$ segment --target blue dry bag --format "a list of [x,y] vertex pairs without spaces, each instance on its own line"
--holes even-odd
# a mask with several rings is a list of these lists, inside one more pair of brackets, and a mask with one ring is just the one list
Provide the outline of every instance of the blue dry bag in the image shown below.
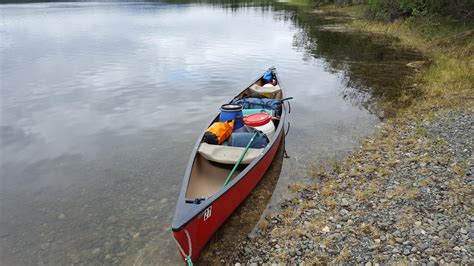
[[[245,133],[247,132],[239,133],[235,133],[234,131],[228,140],[228,145],[234,147],[246,147],[247,145],[250,141],[254,133]],[[251,143],[250,148],[257,148],[255,149],[265,148],[269,142],[269,139],[263,134],[257,134],[255,137],[253,142]]]
[[275,114],[275,115],[280,116],[282,111],[282,105],[281,100],[270,99],[266,98],[242,98],[240,99],[235,99],[230,103],[240,105],[245,109],[266,109],[273,110]]
[[269,70],[267,70],[263,75],[262,79],[265,83],[272,82],[273,80],[273,75],[271,71]]

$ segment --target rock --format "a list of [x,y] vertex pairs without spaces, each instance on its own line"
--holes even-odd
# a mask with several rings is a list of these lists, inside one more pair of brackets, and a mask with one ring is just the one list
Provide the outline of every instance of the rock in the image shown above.
[[403,254],[403,255],[407,256],[412,253],[411,252],[409,249],[404,249]]
[[376,112],[377,115],[379,119],[384,119],[386,115],[384,111],[382,110],[380,110]]
[[340,205],[343,207],[347,207],[350,206],[350,202],[346,199],[344,197],[341,201]]
[[330,228],[327,226],[325,226],[322,230],[323,233],[329,233],[330,232]]
[[92,254],[95,255],[99,254],[101,251],[101,249],[100,248],[96,248],[92,250]]
[[108,224],[113,224],[117,222],[118,220],[118,218],[116,216],[112,215],[113,216],[109,216],[106,221]]
[[379,245],[371,245],[367,248],[371,251],[373,251],[379,248]]
[[247,254],[251,254],[252,250],[248,247],[244,247],[244,252]]
[[424,250],[425,253],[429,255],[432,255],[434,253],[434,249],[430,248],[428,248]]
[[295,250],[293,249],[292,248],[289,252],[289,255],[292,257],[294,257],[296,254]]

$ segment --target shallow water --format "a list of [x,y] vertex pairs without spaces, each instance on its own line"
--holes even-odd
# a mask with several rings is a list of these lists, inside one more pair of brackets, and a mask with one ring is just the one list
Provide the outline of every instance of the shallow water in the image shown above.
[[355,147],[361,137],[371,132],[380,119],[375,115],[384,101],[401,97],[409,70],[405,63],[418,59],[419,55],[388,46],[390,40],[340,30],[338,17],[329,19],[285,3],[246,2],[242,5],[150,2],[116,3],[40,3],[0,5],[0,91],[1,95],[0,132],[0,248],[2,264],[11,265],[36,264],[179,263],[179,256],[170,234],[170,225],[178,192],[189,154],[197,136],[222,103],[240,91],[272,64],[276,66],[288,95],[293,96],[290,133],[285,142],[291,159],[284,159],[274,197],[279,197],[289,182],[304,181],[308,174],[308,166],[341,157]]

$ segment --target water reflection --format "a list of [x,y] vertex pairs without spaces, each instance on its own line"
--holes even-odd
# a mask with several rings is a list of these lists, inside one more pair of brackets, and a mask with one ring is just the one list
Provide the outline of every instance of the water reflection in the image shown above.
[[342,155],[354,147],[360,137],[370,132],[378,119],[370,114],[380,102],[397,97],[408,70],[403,64],[417,56],[407,51],[393,49],[383,40],[353,32],[335,32],[323,27],[338,22],[307,12],[307,8],[284,3],[260,1],[168,2],[102,3],[44,3],[0,6],[1,25],[0,70],[1,115],[0,124],[0,255],[3,264],[137,264],[158,261],[164,264],[179,263],[178,253],[170,237],[169,225],[189,153],[198,133],[220,105],[238,92],[264,69],[271,65],[277,66],[288,94],[295,97],[287,146],[292,159],[284,160],[276,191],[280,194],[288,182],[304,179],[308,163]]

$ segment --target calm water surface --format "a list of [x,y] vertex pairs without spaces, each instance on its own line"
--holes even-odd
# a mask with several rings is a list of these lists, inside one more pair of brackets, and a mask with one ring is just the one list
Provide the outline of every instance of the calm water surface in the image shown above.
[[283,3],[240,7],[204,4],[155,3],[47,3],[0,5],[0,157],[0,257],[4,265],[48,264],[52,265],[120,263],[127,264],[149,262],[160,264],[180,263],[178,253],[170,234],[170,225],[185,166],[196,137],[220,106],[271,65],[277,66],[288,95],[293,96],[291,126],[286,145],[291,158],[284,160],[275,197],[279,197],[288,182],[304,180],[309,165],[342,156],[355,147],[361,137],[371,132],[379,120],[376,115],[377,104],[388,98],[398,97],[397,91],[404,83],[404,77],[409,71],[404,65],[418,56],[408,51],[395,50],[376,37],[330,29],[339,29],[337,19],[330,20]]

